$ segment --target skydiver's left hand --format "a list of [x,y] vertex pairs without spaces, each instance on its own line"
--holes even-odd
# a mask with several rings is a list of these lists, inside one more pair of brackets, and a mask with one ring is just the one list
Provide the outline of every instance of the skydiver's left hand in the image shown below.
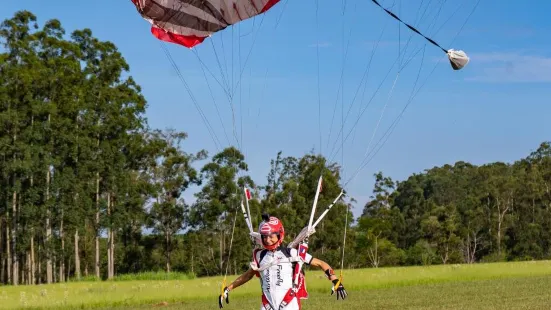
[[337,284],[338,280],[339,279],[336,279],[332,281],[333,284],[331,294],[332,296],[335,292],[337,293],[336,298],[337,296],[337,300],[339,300],[339,297],[344,300],[347,296],[347,293],[342,283],[341,282],[335,291],[335,285]]
[[223,308],[223,301],[225,298],[226,304],[229,304],[229,294],[230,290],[226,287],[224,287],[223,294],[219,295],[219,308]]

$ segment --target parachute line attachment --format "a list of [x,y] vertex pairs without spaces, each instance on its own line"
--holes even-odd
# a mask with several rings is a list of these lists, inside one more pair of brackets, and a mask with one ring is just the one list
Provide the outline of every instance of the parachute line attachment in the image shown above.
[[414,27],[408,24],[403,21],[395,14],[391,11],[381,6],[377,0],[372,0],[373,4],[374,3],[382,9],[388,14],[395,19],[403,24],[411,30],[418,34],[424,38],[429,42],[435,46],[439,48],[445,53],[447,54],[449,60],[451,65],[454,70],[459,70],[466,66],[469,62],[469,58],[465,52],[461,50],[457,50],[451,49],[447,50],[438,44],[437,42],[421,33],[421,32]]

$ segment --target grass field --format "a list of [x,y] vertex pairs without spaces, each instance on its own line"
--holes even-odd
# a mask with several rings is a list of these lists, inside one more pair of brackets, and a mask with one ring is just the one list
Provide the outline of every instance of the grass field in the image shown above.
[[[350,270],[344,271],[344,284],[350,296],[344,301],[337,301],[335,297],[330,295],[329,283],[320,271],[307,271],[307,282],[310,299],[303,301],[303,309],[374,309],[551,309],[551,261],[541,261],[539,262],[526,262],[418,267],[408,267]],[[33,286],[0,287],[0,308],[14,309],[19,308],[103,308],[140,309],[157,308],[161,306],[165,309],[217,309],[217,298],[220,288],[221,277],[212,277],[189,280],[137,280],[98,282],[77,282],[61,284]],[[230,293],[230,303],[224,309],[259,309],[260,291],[257,278]],[[228,282],[233,280],[236,276],[228,276]]]

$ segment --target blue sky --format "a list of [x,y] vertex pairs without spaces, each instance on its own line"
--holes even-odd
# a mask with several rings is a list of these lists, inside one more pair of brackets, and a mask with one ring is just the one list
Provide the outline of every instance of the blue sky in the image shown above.
[[[341,137],[335,140],[349,106],[354,102],[344,125],[344,154],[337,152],[333,159],[344,165],[344,182],[353,175],[364,158],[368,145],[373,148],[407,103],[418,75],[420,89],[389,138],[372,159],[345,187],[358,202],[355,213],[359,213],[372,191],[373,173],[380,170],[398,181],[431,167],[463,160],[478,164],[496,161],[512,161],[525,156],[543,141],[551,139],[551,104],[551,43],[548,39],[551,27],[545,12],[551,11],[551,2],[541,0],[514,2],[482,1],[462,28],[477,0],[455,1],[379,1],[445,47],[465,50],[471,58],[469,65],[461,71],[452,71],[444,53],[396,22],[369,0],[347,0],[344,12],[341,1],[320,0],[316,21],[316,1],[284,0],[266,14],[218,33],[193,50],[165,43],[191,90],[193,101],[158,42],[150,33],[148,23],[141,18],[129,0],[67,1],[5,0],[0,15],[2,19],[11,17],[16,10],[27,9],[37,14],[40,24],[57,17],[69,34],[75,29],[90,28],[99,39],[115,42],[131,66],[131,74],[141,86],[148,101],[147,117],[152,128],[174,127],[190,134],[184,146],[189,153],[206,148],[212,156],[218,149],[235,143],[231,106],[224,89],[232,89],[236,136],[250,166],[250,174],[257,183],[264,184],[270,161],[281,149],[285,155],[300,156],[311,150],[320,151],[320,132],[322,137],[321,152],[330,157],[332,146],[341,147]],[[197,111],[194,101],[200,106],[220,143],[217,147]],[[399,73],[393,63],[400,57],[398,64],[406,64]],[[367,67],[369,71],[366,85],[360,83]]]

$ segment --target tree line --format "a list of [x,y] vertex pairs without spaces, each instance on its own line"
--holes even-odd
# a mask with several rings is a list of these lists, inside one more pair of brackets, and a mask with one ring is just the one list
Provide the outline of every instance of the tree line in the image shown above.
[[[150,271],[176,271],[202,276],[241,272],[248,267],[251,251],[247,228],[240,210],[244,186],[251,190],[253,197],[249,202],[254,226],[259,224],[262,213],[274,214],[283,220],[288,242],[307,224],[319,176],[324,178],[317,215],[340,193],[340,167],[317,154],[309,153],[301,157],[284,156],[280,151],[270,162],[271,169],[263,184],[256,184],[249,175],[245,156],[233,146],[211,155],[204,150],[186,151],[183,144],[188,134],[171,129],[151,129],[145,116],[146,102],[139,85],[129,75],[129,65],[113,43],[97,39],[89,29],[76,30],[67,35],[60,22],[53,19],[40,26],[35,15],[28,11],[19,11],[0,25],[0,120],[3,129],[0,134],[0,282],[6,284],[31,284],[60,282],[87,277],[111,279],[117,275]],[[397,182],[379,172],[375,176],[373,195],[358,219],[352,219],[353,198],[345,197],[332,208],[310,242],[310,253],[321,257],[335,267],[340,266],[345,225],[347,230],[344,260],[346,268],[351,268],[549,258],[551,235],[551,146],[546,142],[529,156],[512,164],[496,163],[478,166],[463,162],[430,169]],[[183,193],[193,186],[199,187],[193,203],[183,200]]]
[[365,205],[362,216],[358,220],[358,245],[368,257],[370,266],[395,265],[465,263],[544,259],[551,258],[551,142],[542,142],[538,148],[527,156],[512,163],[495,162],[478,166],[462,161],[433,168],[411,176],[403,182],[395,182],[381,173],[377,173],[373,199]]

